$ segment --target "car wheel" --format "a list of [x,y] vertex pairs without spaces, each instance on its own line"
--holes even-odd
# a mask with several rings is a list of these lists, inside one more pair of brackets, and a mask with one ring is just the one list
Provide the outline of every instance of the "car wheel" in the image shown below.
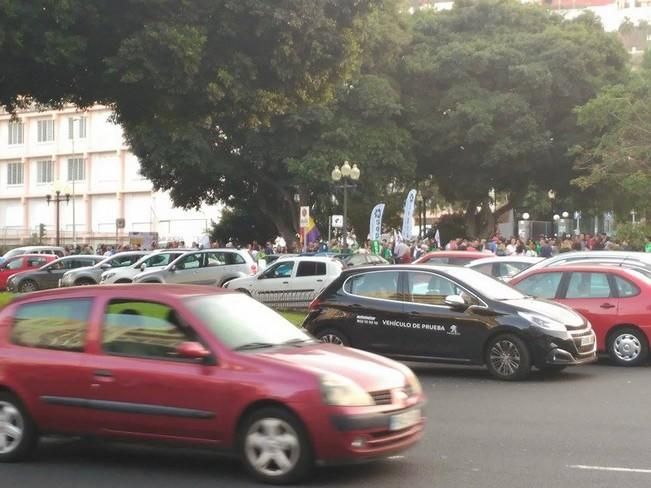
[[350,346],[350,342],[346,336],[337,329],[325,329],[318,332],[316,336],[321,342],[334,344],[342,346]]
[[249,292],[248,290],[241,288],[237,289],[236,290],[236,291],[242,293],[246,295],[251,296],[250,290]]
[[629,327],[616,330],[611,335],[608,342],[608,351],[610,359],[613,363],[622,366],[636,366],[646,362],[648,355],[648,342],[644,334],[636,329]]
[[24,280],[18,287],[18,291],[22,293],[27,293],[31,292],[39,290],[38,289],[37,283],[32,280]]
[[495,337],[489,341],[486,350],[486,362],[489,372],[496,378],[501,380],[512,381],[521,380],[525,378],[530,374],[531,366],[530,355],[525,343],[517,336],[510,334],[503,334]]
[[0,395],[0,462],[13,462],[20,461],[27,458],[34,450],[37,443],[38,437],[35,425],[18,399],[13,394],[2,392]]
[[132,283],[132,281],[127,279],[121,279],[114,282],[117,284],[127,284]]
[[298,481],[307,475],[313,464],[312,449],[304,427],[298,419],[290,412],[280,407],[267,407],[256,411],[244,421],[239,438],[239,448],[241,458],[248,472],[261,481],[273,484],[284,484]]
[[88,286],[97,284],[92,280],[87,278],[80,278],[82,279],[78,279],[75,283],[75,286]]

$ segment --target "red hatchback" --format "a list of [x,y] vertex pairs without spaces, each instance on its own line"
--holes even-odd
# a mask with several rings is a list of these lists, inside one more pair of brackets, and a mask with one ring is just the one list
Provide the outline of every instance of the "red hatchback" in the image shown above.
[[651,277],[643,271],[614,266],[596,265],[568,266],[541,268],[522,273],[508,283],[523,293],[541,298],[548,298],[567,305],[584,315],[591,323],[596,334],[598,350],[608,352],[610,359],[616,364],[630,366],[642,364],[647,360],[649,351],[649,339],[651,335]]
[[430,264],[437,265],[446,264],[460,266],[464,266],[475,260],[493,256],[491,253],[487,253],[476,251],[434,251],[425,254],[413,262],[413,264]]
[[40,254],[28,254],[24,255],[15,256],[0,264],[0,291],[6,290],[7,282],[10,276],[23,271],[27,271],[37,269],[46,264],[58,258],[56,255]]
[[417,443],[425,427],[421,411],[425,399],[417,379],[410,369],[396,362],[369,353],[318,342],[274,312],[244,294],[183,285],[120,285],[52,290],[21,296],[0,312],[0,461],[19,460],[36,445],[37,435],[51,433],[196,444],[236,454],[251,473],[262,481],[277,483],[292,482],[306,475],[314,463],[336,463],[385,457]]

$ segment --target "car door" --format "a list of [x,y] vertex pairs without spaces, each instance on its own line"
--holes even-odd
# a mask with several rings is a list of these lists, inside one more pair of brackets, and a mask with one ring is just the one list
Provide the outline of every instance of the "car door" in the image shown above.
[[7,280],[10,276],[24,270],[26,258],[23,256],[18,256],[10,259],[0,267],[0,289],[5,289]]
[[297,265],[293,276],[288,285],[288,290],[287,305],[291,307],[302,308],[306,308],[309,304],[316,296],[317,292],[322,289],[326,278],[326,262],[322,261],[300,260]]
[[348,297],[345,308],[349,318],[347,332],[352,346],[388,355],[401,356],[411,350],[411,342],[412,336],[409,336],[409,321],[405,319],[402,298],[402,289],[401,274],[398,270],[367,271],[353,275],[345,281],[343,288]]
[[219,251],[210,251],[205,253],[204,260],[205,258],[205,264],[199,271],[199,279],[197,283],[207,285],[215,285],[220,284],[226,270],[227,260],[227,253]]
[[591,323],[598,337],[604,337],[612,326],[618,323],[618,311],[620,299],[614,283],[607,272],[582,272],[574,271],[568,273],[567,284],[557,300],[569,306],[586,317]]
[[197,252],[182,256],[174,265],[175,270],[167,272],[164,280],[169,283],[186,284],[200,284],[202,279],[201,276],[201,272],[204,265],[204,261],[205,253]]
[[259,301],[266,304],[276,306],[282,306],[288,299],[289,283],[294,273],[295,261],[288,259],[284,259],[274,263],[265,270],[257,279],[251,291],[254,298]]
[[406,275],[405,316],[411,324],[410,332],[412,336],[410,342],[413,355],[465,362],[470,361],[477,356],[477,344],[483,344],[488,334],[488,327],[483,319],[467,310],[460,310],[446,304],[446,297],[452,295],[462,296],[468,305],[481,305],[481,301],[450,278],[437,273],[413,271],[408,271]]
[[93,370],[93,406],[96,410],[96,418],[102,433],[120,436],[148,437],[156,439],[217,440],[223,436],[224,425],[220,424],[220,418],[228,404],[230,393],[218,378],[218,369],[214,362],[180,358],[176,352],[177,347],[184,342],[204,342],[177,310],[168,304],[140,299],[133,295],[104,302],[96,354],[89,355]]
[[23,401],[27,404],[39,427],[45,431],[63,433],[88,433],[93,431],[93,415],[82,403],[90,396],[90,384],[85,363],[87,340],[93,302],[92,298],[41,300],[18,305],[13,313],[14,321],[11,327],[10,344],[4,354],[11,355],[11,360],[4,363],[2,374],[6,374],[21,387],[24,395]]

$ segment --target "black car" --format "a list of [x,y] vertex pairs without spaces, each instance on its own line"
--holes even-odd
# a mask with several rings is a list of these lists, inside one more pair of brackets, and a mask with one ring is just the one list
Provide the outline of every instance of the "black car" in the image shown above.
[[558,372],[567,366],[596,361],[596,346],[595,335],[589,322],[571,309],[562,305],[529,297],[495,279],[468,268],[445,266],[399,265],[346,269],[310,306],[310,312],[303,325],[312,334],[323,341],[359,348],[399,359],[481,365],[486,364],[491,374],[499,379],[516,380],[527,377],[532,367]]

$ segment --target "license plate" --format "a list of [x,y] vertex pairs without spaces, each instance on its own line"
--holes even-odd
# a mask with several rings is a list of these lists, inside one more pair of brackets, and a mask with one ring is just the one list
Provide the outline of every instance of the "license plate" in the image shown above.
[[581,346],[589,346],[593,344],[594,344],[595,339],[594,335],[589,335],[591,336],[582,337],[581,340]]
[[405,429],[410,427],[420,422],[421,420],[421,413],[420,409],[415,409],[400,414],[394,415],[390,417],[389,429],[393,431]]

